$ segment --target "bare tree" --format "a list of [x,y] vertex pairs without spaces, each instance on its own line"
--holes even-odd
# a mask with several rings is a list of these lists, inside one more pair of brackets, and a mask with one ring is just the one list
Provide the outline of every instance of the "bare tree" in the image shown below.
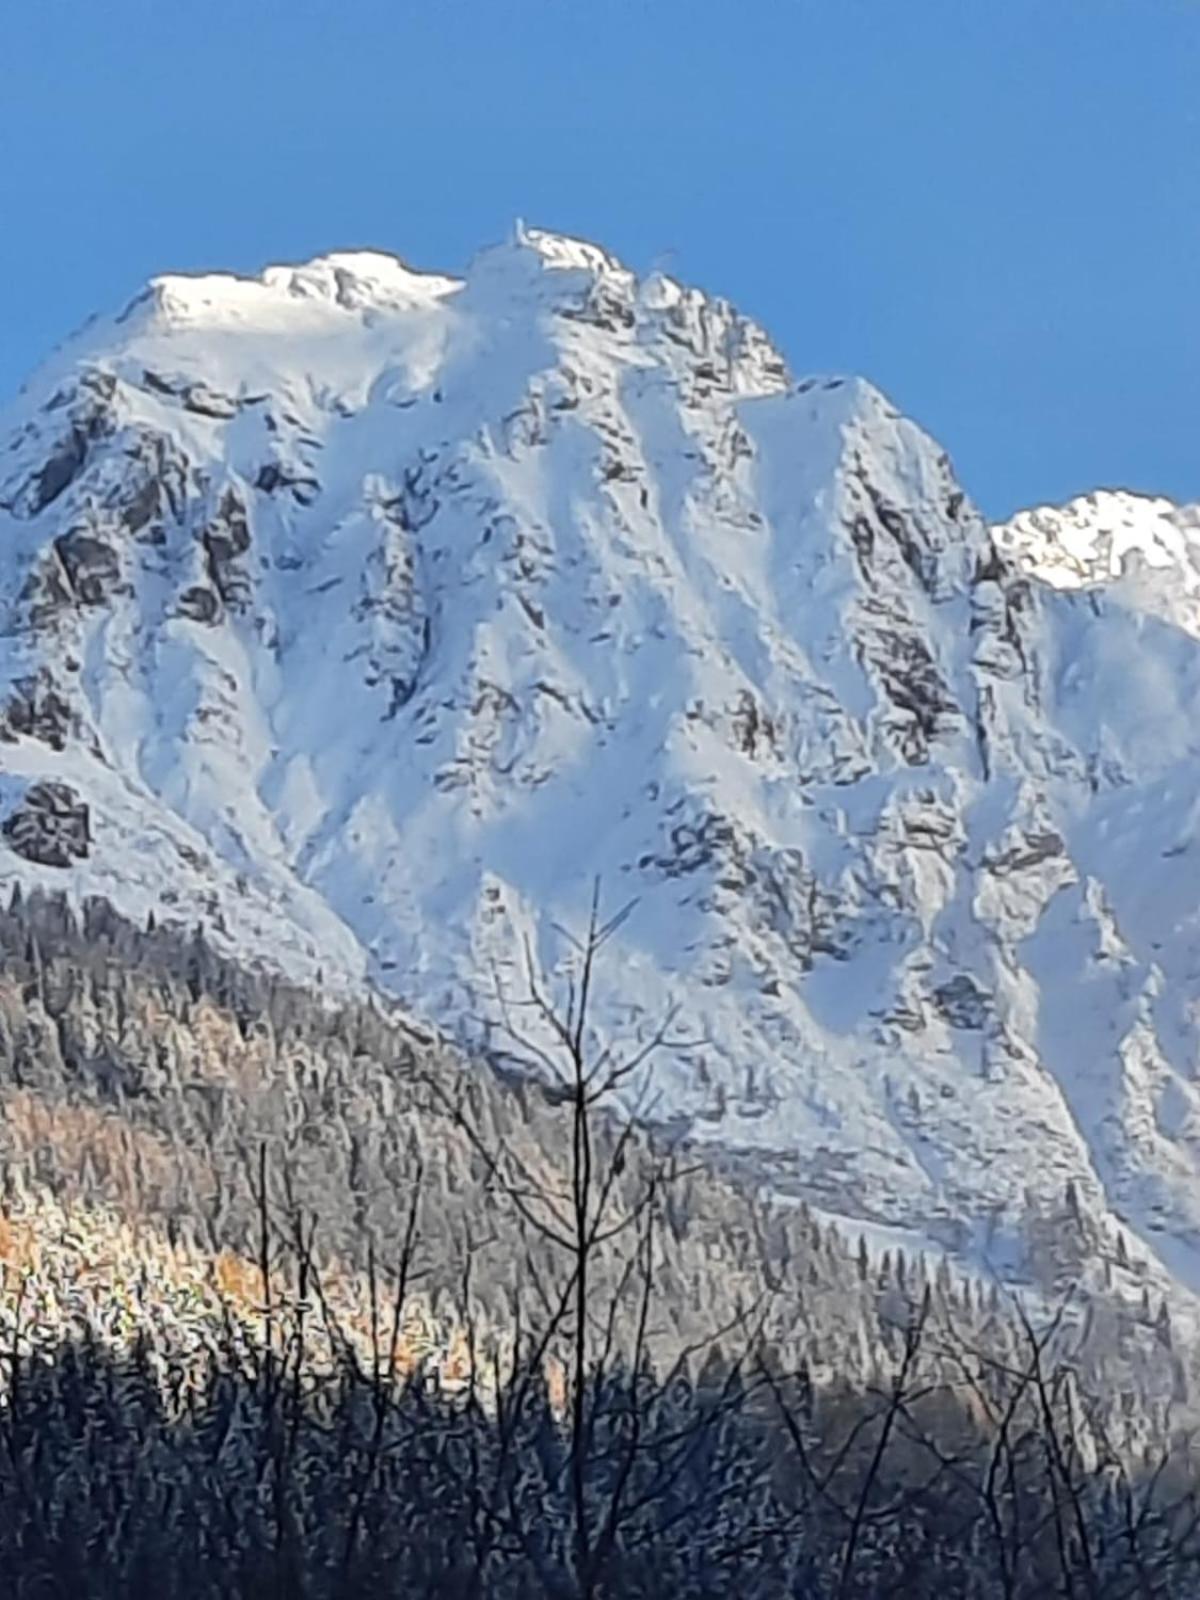
[[714,1335],[743,1341],[718,1393],[683,1418],[672,1404],[682,1380],[704,1359],[709,1340],[677,1340],[666,1354],[661,1291],[665,1197],[691,1171],[673,1145],[652,1130],[653,1101],[646,1085],[650,1066],[664,1052],[696,1048],[697,1038],[679,1032],[674,1008],[645,1037],[625,1045],[602,1038],[593,1023],[600,957],[633,905],[605,920],[597,882],[582,935],[560,931],[568,948],[565,971],[547,980],[526,941],[521,987],[516,993],[494,972],[500,1043],[495,1059],[536,1081],[564,1126],[567,1157],[562,1175],[534,1171],[512,1148],[475,1126],[463,1099],[453,1099],[439,1083],[430,1086],[466,1130],[495,1193],[513,1209],[523,1246],[518,1275],[518,1341],[505,1385],[500,1448],[482,1510],[488,1524],[530,1543],[520,1507],[511,1495],[510,1452],[527,1404],[547,1374],[557,1374],[556,1401],[566,1439],[560,1472],[570,1519],[567,1561],[573,1595],[589,1600],[610,1586],[623,1555],[646,1543],[658,1507],[683,1479],[712,1431],[745,1400],[748,1357],[762,1323],[760,1306],[741,1306]]

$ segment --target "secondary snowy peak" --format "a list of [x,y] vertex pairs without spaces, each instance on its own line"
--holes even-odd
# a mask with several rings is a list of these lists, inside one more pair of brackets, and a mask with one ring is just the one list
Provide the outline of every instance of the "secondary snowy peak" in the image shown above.
[[1193,564],[1200,539],[1200,506],[1180,506],[1162,497],[1145,496],[1126,491],[1101,490],[1075,499],[1060,507],[1042,507],[1023,511],[994,530],[997,543],[1043,580],[1062,588],[1078,588],[1120,577],[1140,558],[1151,569],[1177,568]]
[[1040,507],[1024,511],[993,530],[998,548],[1040,581],[1065,590],[1110,588],[1128,604],[1174,623],[1200,638],[1200,505],[1178,505],[1168,499],[1115,490],[1101,490],[1075,499],[1060,507]]
[[[611,905],[637,902],[614,941],[602,1029],[646,1033],[677,1002],[698,1042],[654,1059],[658,1110],[692,1132],[753,1153],[767,1179],[837,1211],[1018,1270],[1029,1267],[1030,1217],[1054,1218],[1066,1192],[1110,1234],[1119,1217],[1182,1282],[1200,1286],[1200,1119],[1194,1003],[1199,1003],[1197,643],[1094,581],[1045,581],[1068,557],[1098,574],[1114,544],[1020,520],[993,535],[957,484],[944,452],[865,382],[793,377],[764,332],[727,303],[658,275],[640,279],[597,247],[521,227],[454,280],[364,252],[238,277],[162,278],[118,317],[93,323],[34,376],[8,422],[0,467],[0,876],[109,898],[124,911],[202,925],[228,949],[342,983],[376,985],[463,1038],[497,1039],[493,974],[515,986],[524,941],[549,965],[599,875]],[[1155,549],[1191,551],[1189,524],[1165,513]]]

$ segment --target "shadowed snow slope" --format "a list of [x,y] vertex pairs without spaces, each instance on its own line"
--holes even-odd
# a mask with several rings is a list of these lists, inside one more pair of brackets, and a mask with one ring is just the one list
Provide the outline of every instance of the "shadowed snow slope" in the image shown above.
[[610,906],[637,901],[611,945],[601,1029],[645,1034],[675,1002],[687,1039],[651,1062],[658,1111],[700,1136],[758,1152],[768,1179],[837,1212],[1020,1270],[1026,1210],[1063,1197],[1123,1222],[1181,1285],[1200,1288],[1199,900],[1200,541],[1195,513],[1116,493],[1019,518],[993,535],[958,486],[940,449],[862,381],[792,378],[762,331],[727,305],[659,276],[640,281],[596,247],[520,228],[458,280],[420,274],[383,254],[339,254],[259,278],[161,278],[116,318],[95,321],[33,377],[6,424],[0,467],[0,875],[107,898],[127,913],[204,924],[224,947],[333,983],[376,986],[460,1038],[494,1036],[493,976],[516,985],[523,941],[550,964],[599,874]]

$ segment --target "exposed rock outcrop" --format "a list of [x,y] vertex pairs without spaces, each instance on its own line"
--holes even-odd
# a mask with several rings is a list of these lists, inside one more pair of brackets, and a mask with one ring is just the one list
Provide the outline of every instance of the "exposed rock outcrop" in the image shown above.
[[62,783],[49,781],[31,785],[20,801],[0,823],[0,829],[11,849],[26,860],[40,865],[65,868],[87,859],[91,846],[89,809],[71,787]]

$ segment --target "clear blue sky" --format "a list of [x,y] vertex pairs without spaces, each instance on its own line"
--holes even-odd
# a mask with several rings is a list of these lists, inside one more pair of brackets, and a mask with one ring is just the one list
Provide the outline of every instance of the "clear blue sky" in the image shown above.
[[657,265],[730,298],[769,327],[796,370],[855,370],[873,379],[947,444],[969,489],[992,513],[1110,483],[1200,499],[1200,0],[418,0],[7,0],[0,10],[0,397],[7,398],[39,357],[92,311],[121,303],[153,272],[223,267],[247,270],[340,247],[387,247],[421,266],[454,269],[520,217],[600,240],[638,269]]

